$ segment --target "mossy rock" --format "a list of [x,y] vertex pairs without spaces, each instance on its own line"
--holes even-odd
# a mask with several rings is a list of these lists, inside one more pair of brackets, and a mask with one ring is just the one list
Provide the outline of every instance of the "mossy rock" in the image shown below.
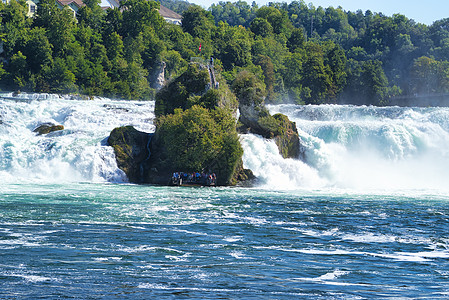
[[235,185],[236,184],[240,185],[247,186],[251,185],[256,178],[252,171],[249,169],[244,169],[242,160],[240,160],[237,166],[235,171],[234,176],[232,179],[232,183]]
[[210,79],[207,69],[197,64],[189,64],[188,69],[177,78],[167,84],[156,94],[155,109],[155,114],[157,117],[174,113],[174,109],[180,108],[184,110],[188,108],[188,98],[194,96],[202,96],[206,91],[207,86],[210,85]]
[[149,156],[148,145],[151,135],[137,130],[133,126],[117,127],[112,131],[108,139],[108,144],[114,148],[117,164],[120,169],[124,171],[127,176],[129,181],[135,183],[140,183],[144,182],[145,164]]
[[234,185],[239,181],[252,178],[252,172],[243,170],[242,156],[243,152],[236,129],[236,120],[238,104],[235,96],[224,82],[218,88],[210,89],[210,80],[209,73],[204,65],[190,64],[187,71],[160,90],[156,97],[155,109],[156,121],[156,131],[149,141],[147,134],[139,132],[130,126],[117,128],[112,131],[108,141],[115,151],[118,165],[127,175],[130,181],[137,183],[168,184],[173,172],[195,172],[216,173],[218,185]]
[[33,130],[34,133],[35,131],[38,135],[42,135],[47,134],[51,132],[57,131],[64,130],[64,126],[62,125],[58,125],[51,123],[45,123],[40,125]]
[[285,158],[298,158],[300,153],[300,148],[299,137],[295,122],[290,121],[288,117],[282,114],[270,115],[267,109],[261,106],[253,108],[249,107],[244,107],[245,109],[240,108],[241,115],[238,129],[240,133],[251,133],[260,135],[268,139],[274,139],[278,147],[280,154]]
[[279,149],[280,154],[285,158],[298,158],[300,154],[300,148],[299,137],[296,126],[296,123],[289,120],[288,117],[282,114],[277,114],[272,117],[277,120],[278,124],[276,135],[274,139]]

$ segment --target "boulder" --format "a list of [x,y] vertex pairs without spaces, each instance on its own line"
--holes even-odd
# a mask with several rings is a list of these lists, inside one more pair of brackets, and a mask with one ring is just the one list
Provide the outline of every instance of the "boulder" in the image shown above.
[[146,163],[149,157],[149,143],[151,139],[151,134],[150,134],[136,130],[133,126],[117,127],[112,131],[108,139],[108,144],[114,148],[117,164],[120,169],[124,171],[127,176],[129,181],[133,183],[145,183]]
[[299,137],[296,126],[295,122],[289,121],[288,117],[282,114],[277,114],[273,116],[279,123],[279,129],[276,136],[274,138],[279,150],[280,154],[285,158],[298,158],[300,154],[300,146]]
[[64,126],[62,125],[58,125],[51,123],[43,123],[34,129],[33,132],[35,132],[39,135],[42,135],[47,134],[51,132],[57,131],[64,130]]
[[279,149],[280,154],[285,158],[298,158],[300,154],[299,148],[299,138],[295,123],[290,121],[287,116],[280,114],[272,116],[264,104],[265,89],[263,84],[254,74],[247,71],[242,71],[237,76],[233,84],[233,88],[239,102],[239,111],[240,113],[238,129],[240,133],[252,133],[257,134],[269,139],[274,139]]
[[268,139],[274,139],[281,155],[285,158],[298,158],[300,154],[300,148],[299,137],[295,122],[290,121],[286,115],[278,114],[272,116],[265,107],[261,105],[257,106],[250,106],[240,105],[240,118],[239,120],[241,124],[238,129],[240,133],[252,133],[260,135]]

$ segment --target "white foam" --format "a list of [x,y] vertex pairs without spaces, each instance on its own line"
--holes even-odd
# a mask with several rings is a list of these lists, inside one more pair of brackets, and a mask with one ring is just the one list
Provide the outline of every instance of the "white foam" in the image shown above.
[[[277,105],[269,107],[272,113],[280,112],[288,115],[290,119],[296,122],[306,163],[317,172],[319,180],[314,185],[325,182],[326,186],[361,191],[382,191],[415,190],[437,192],[442,191],[447,194],[449,190],[447,172],[449,165],[449,108],[405,108],[393,107],[385,108],[329,105],[313,106]],[[270,158],[270,163],[280,167],[278,169],[261,164],[258,173],[270,171],[277,177],[277,171],[286,172],[292,176],[289,168]],[[289,183],[296,182],[301,187],[314,186],[308,182],[290,178]],[[302,178],[304,168],[297,164],[297,178]],[[312,181],[317,180],[315,175],[308,178]],[[283,162],[287,164],[293,165],[289,162]],[[277,186],[276,182],[272,186]]]
[[229,253],[229,255],[237,259],[242,259],[246,258],[246,256],[243,252],[239,251],[233,251]]
[[234,242],[242,241],[243,239],[243,237],[241,236],[232,236],[228,237],[225,237],[223,240],[227,242],[233,243]]
[[52,282],[60,281],[56,278],[50,277],[37,275],[24,273],[8,272],[0,274],[3,276],[16,277],[22,278],[26,281],[30,283],[45,282],[50,281],[54,281]]
[[275,250],[285,252],[291,252],[307,254],[314,255],[324,255],[328,256],[341,255],[347,255],[370,256],[390,259],[398,261],[421,262],[428,262],[437,259],[445,259],[449,258],[449,251],[439,251],[419,252],[415,253],[407,252],[381,253],[377,253],[361,251],[356,251],[340,249],[325,250],[319,249],[303,249],[289,248],[277,246],[255,246],[254,249],[264,249]]
[[[107,99],[97,99],[93,101],[70,100],[59,97],[47,96],[48,100],[35,100],[28,102],[19,102],[0,100],[0,115],[2,123],[0,127],[0,174],[3,183],[17,181],[34,183],[85,182],[126,182],[126,176],[117,166],[113,149],[105,145],[105,140],[113,129],[120,126],[133,125],[139,130],[147,132],[154,132],[154,102],[118,101]],[[62,124],[65,130],[50,133],[45,135],[38,135],[32,131],[42,123]],[[30,95],[26,97],[39,98]]]
[[245,168],[251,169],[258,178],[262,181],[264,185],[270,188],[275,187],[278,189],[296,189],[301,187],[310,188],[319,188],[325,186],[326,182],[319,177],[318,172],[301,161],[297,159],[284,159],[279,153],[279,151],[274,141],[264,139],[259,136],[249,134],[241,136],[241,140],[244,150],[243,160]]
[[137,287],[141,289],[162,290],[177,290],[194,291],[215,292],[238,292],[238,290],[232,289],[209,288],[189,287],[174,287],[170,285],[167,285],[155,283],[139,283]]
[[334,270],[334,271],[327,273],[318,277],[317,280],[327,281],[328,280],[334,280],[339,277],[346,275],[350,273],[351,272],[347,271]]

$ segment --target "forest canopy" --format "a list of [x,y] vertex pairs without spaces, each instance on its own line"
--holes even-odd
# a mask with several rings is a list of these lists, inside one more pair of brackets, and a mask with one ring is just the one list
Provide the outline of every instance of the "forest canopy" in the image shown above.
[[215,68],[231,85],[238,73],[245,70],[254,74],[264,85],[266,102],[290,102],[302,104],[334,103],[351,101],[361,104],[385,105],[394,96],[436,95],[449,93],[449,18],[437,21],[429,26],[418,23],[400,14],[389,16],[369,11],[346,11],[340,7],[316,7],[301,0],[288,3],[271,3],[262,7],[242,1],[217,3],[207,9],[182,1],[165,0],[161,3],[183,15],[182,26],[166,23],[158,12],[160,2],[141,0],[121,0],[119,8],[102,10],[99,0],[86,0],[75,16],[69,8],[59,9],[54,0],[40,0],[34,17],[27,17],[28,7],[24,1],[11,1],[7,4],[0,2],[0,32],[1,40],[0,87],[4,90],[85,94],[130,99],[154,99],[154,75],[163,60],[166,64],[165,75],[167,79],[175,78],[186,70],[192,57],[201,57],[207,60],[214,56]]

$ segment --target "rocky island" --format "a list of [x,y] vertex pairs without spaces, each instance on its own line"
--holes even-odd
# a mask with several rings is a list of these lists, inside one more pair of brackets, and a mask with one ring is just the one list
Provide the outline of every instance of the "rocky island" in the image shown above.
[[265,92],[264,88],[253,74],[244,71],[236,77],[231,89],[219,75],[215,73],[212,65],[192,62],[183,74],[166,84],[156,95],[155,109],[156,121],[156,131],[151,134],[141,132],[130,126],[115,128],[108,137],[108,144],[114,148],[118,167],[125,172],[130,182],[139,183],[160,184],[165,185],[169,183],[172,174],[179,171],[192,173],[199,172],[216,174],[217,184],[222,186],[233,185],[254,178],[250,170],[244,169],[242,159],[243,151],[239,139],[239,133],[249,132],[262,135],[266,138],[274,138],[283,157],[299,157],[299,140],[295,124],[284,115],[278,114],[271,117],[263,102]]

